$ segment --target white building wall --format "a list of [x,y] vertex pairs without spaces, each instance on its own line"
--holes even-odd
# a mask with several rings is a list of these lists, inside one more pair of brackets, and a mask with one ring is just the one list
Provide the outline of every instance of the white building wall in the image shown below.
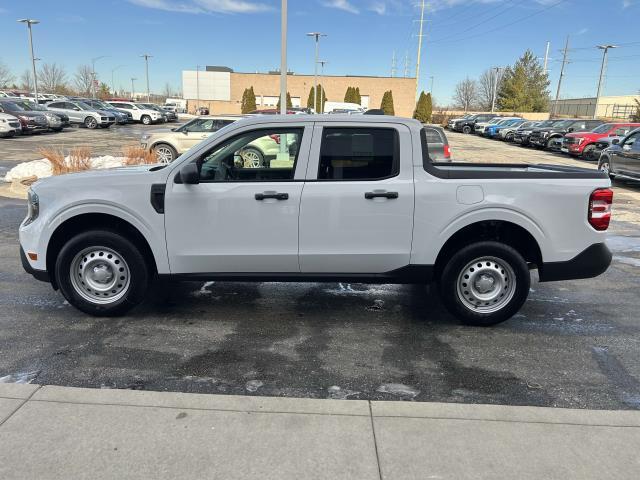
[[[182,71],[183,98],[197,99],[199,95],[200,100],[210,100],[231,101],[231,76],[229,72],[187,71]],[[199,85],[199,94],[198,91],[198,83]]]

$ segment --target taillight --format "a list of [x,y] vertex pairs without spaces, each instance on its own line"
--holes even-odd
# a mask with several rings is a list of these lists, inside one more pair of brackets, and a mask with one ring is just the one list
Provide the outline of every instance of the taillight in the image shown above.
[[445,144],[444,147],[444,158],[448,159],[451,158],[451,153],[450,146],[447,144]]
[[613,190],[606,188],[608,189],[596,189],[591,195],[589,201],[589,208],[588,221],[593,228],[599,231],[604,231],[608,229],[611,218],[611,210],[613,198]]
[[280,142],[280,135],[278,134],[273,134],[268,136],[270,136],[271,140],[272,138],[279,146]]

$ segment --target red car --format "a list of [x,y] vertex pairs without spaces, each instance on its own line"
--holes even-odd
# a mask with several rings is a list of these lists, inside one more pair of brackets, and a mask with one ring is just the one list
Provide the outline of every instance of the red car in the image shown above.
[[640,127],[640,123],[607,123],[599,126],[589,132],[578,132],[566,134],[563,139],[561,151],[572,155],[581,156],[588,160],[597,160],[596,151],[596,142],[601,139],[607,137],[623,137],[633,130]]

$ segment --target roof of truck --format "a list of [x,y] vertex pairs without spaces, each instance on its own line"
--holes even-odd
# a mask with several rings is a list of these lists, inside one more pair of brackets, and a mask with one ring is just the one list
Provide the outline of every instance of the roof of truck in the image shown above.
[[290,123],[313,122],[342,123],[353,123],[357,124],[370,123],[388,123],[403,124],[410,126],[421,128],[422,124],[418,121],[413,119],[403,117],[380,115],[349,115],[335,114],[331,115],[327,114],[299,114],[295,115],[259,115],[253,116],[243,119],[238,122],[255,124],[268,123]]

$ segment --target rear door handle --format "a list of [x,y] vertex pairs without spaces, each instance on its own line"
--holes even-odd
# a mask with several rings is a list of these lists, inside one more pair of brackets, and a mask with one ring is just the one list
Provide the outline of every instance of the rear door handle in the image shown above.
[[397,192],[375,191],[373,192],[366,192],[364,195],[366,200],[367,199],[382,198],[393,199],[397,199],[399,196],[398,192]]
[[265,200],[265,199],[288,200],[289,198],[289,194],[287,193],[269,192],[266,192],[262,193],[256,193],[255,195],[255,199],[259,201]]

